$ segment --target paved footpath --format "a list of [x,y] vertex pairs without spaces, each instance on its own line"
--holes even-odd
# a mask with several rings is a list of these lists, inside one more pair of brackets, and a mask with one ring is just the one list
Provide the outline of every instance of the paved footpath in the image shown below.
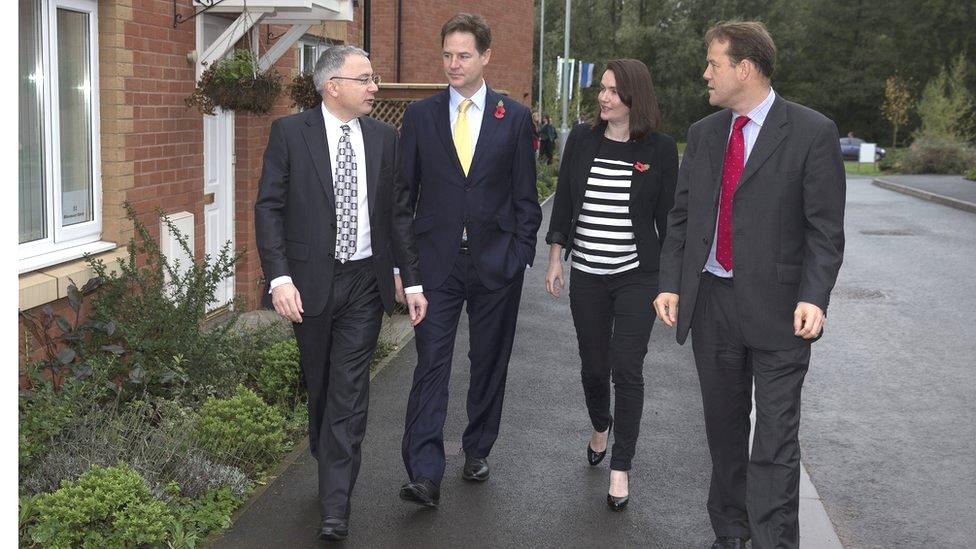
[[[442,488],[441,508],[432,512],[398,500],[398,488],[406,478],[399,450],[406,405],[416,355],[412,341],[373,379],[362,467],[353,502],[349,537],[343,547],[606,547],[707,548],[713,538],[705,509],[710,465],[705,438],[699,389],[689,345],[677,346],[673,331],[656,323],[645,362],[646,398],[640,438],[630,482],[631,504],[625,512],[615,514],[605,507],[609,459],[594,469],[585,464],[585,450],[590,430],[579,379],[579,360],[567,297],[555,301],[544,292],[544,273],[547,251],[543,236],[552,202],[547,204],[534,268],[528,271],[509,376],[501,434],[489,459],[493,476],[481,485],[461,481],[460,439],[465,423],[464,398],[468,380],[466,320],[461,322],[451,382],[451,401],[445,433],[451,454]],[[273,547],[319,547],[325,544],[317,540],[316,472],[313,458],[304,453],[240,516],[235,525],[211,546],[220,548]],[[821,530],[811,531],[820,502],[806,485],[801,509],[804,547],[822,549],[833,533],[828,522],[820,522]],[[816,388],[805,393],[805,401],[832,389],[817,383],[820,369],[815,366],[807,377]],[[823,356],[815,354],[814,363],[824,363]]]
[[[976,214],[873,186],[868,178],[848,179],[845,262],[832,297],[823,340],[814,346],[811,369],[805,387],[800,437],[804,461],[840,538],[848,548],[972,548],[976,535],[976,340],[974,330],[976,255]],[[944,179],[935,176],[933,186]],[[923,184],[918,177],[908,181]]]

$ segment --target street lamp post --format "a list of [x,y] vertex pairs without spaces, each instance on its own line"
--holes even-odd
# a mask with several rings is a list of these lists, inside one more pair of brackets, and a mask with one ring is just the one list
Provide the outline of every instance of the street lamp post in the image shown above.
[[[560,84],[562,103],[562,115],[561,126],[559,132],[559,140],[560,164],[562,159],[562,154],[570,129],[567,124],[568,114],[568,99],[572,83],[569,77],[570,72],[565,65],[560,73],[562,76]],[[565,0],[565,16],[564,39],[564,60],[569,59],[570,35],[571,9],[571,0]],[[569,86],[563,85],[568,81]]]
[[544,70],[544,32],[545,10],[545,0],[541,0],[540,4],[541,6],[540,20],[539,37],[540,42],[539,47],[539,71],[538,76],[539,80],[538,89],[538,97],[537,108],[541,118],[543,107],[543,92]]

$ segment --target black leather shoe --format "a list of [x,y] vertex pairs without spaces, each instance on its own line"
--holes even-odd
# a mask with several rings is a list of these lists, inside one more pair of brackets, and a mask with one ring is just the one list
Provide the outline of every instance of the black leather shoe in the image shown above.
[[415,481],[411,481],[404,484],[400,489],[399,496],[402,500],[414,503],[430,508],[437,508],[439,504],[439,488],[429,479],[422,477],[418,477]]
[[629,496],[617,497],[607,494],[607,503],[611,510],[616,511],[620,511],[624,510],[627,506],[629,501]]
[[[588,444],[587,447],[587,457],[588,463],[592,466],[596,466],[606,457],[607,449],[601,452],[594,451]],[[613,424],[613,419],[611,416],[607,431],[608,433],[607,448],[609,448],[609,432],[611,431]]]
[[746,540],[742,538],[722,536],[716,538],[711,547],[711,549],[745,549],[746,545]]
[[483,457],[466,457],[464,466],[462,470],[462,477],[464,480],[481,482],[488,479],[490,472],[487,459]]
[[326,517],[322,520],[319,539],[334,541],[340,541],[346,539],[348,535],[348,523],[346,519],[331,517]]

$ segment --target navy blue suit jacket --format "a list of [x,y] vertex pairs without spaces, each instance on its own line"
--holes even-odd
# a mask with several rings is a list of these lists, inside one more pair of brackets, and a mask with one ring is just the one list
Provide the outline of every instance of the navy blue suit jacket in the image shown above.
[[[449,89],[406,107],[401,128],[399,186],[410,188],[410,198],[415,214],[413,226],[419,258],[419,267],[425,291],[438,288],[449,275],[460,251],[462,228],[467,227],[470,252],[479,278],[487,289],[499,289],[516,278],[534,259],[537,232],[542,218],[536,187],[536,174],[530,110],[526,107],[489,89],[487,91],[483,120],[468,176],[464,175],[454,147],[449,112]],[[494,116],[499,100],[504,104],[504,116]]]

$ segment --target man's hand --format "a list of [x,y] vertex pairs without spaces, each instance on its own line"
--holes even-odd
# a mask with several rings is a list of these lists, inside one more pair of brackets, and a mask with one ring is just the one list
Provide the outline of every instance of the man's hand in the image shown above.
[[561,260],[557,259],[554,261],[550,260],[545,279],[547,292],[554,297],[558,298],[564,285],[564,274]]
[[405,305],[406,301],[402,280],[400,274],[394,274],[395,288],[395,300],[397,303]]
[[799,302],[794,312],[794,325],[795,335],[807,339],[813,339],[819,336],[822,330],[825,316],[822,310],[817,306],[813,304],[805,302]]
[[415,327],[425,318],[427,307],[427,301],[423,293],[418,293],[405,294],[405,299],[411,322],[411,326]]
[[674,293],[660,292],[653,303],[655,309],[658,317],[662,321],[669,327],[673,327],[677,321],[679,295]]
[[298,324],[302,322],[302,313],[304,312],[299,292],[294,284],[290,283],[286,283],[275,287],[272,291],[272,302],[277,313],[287,319]]

